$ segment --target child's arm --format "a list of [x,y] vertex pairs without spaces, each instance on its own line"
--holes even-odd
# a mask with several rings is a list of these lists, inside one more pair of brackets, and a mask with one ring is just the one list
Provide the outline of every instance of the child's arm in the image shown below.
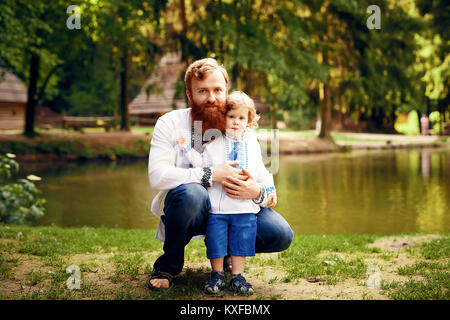
[[185,156],[185,157],[193,166],[194,167],[209,167],[211,163],[210,163],[209,159],[206,155],[206,151],[202,153],[197,152],[197,151],[189,145],[184,137],[179,137],[177,140],[177,144],[180,149]]
[[267,197],[268,201],[267,206],[272,209],[273,208],[276,206],[277,202],[277,197],[276,192],[272,192],[270,193],[269,193]]

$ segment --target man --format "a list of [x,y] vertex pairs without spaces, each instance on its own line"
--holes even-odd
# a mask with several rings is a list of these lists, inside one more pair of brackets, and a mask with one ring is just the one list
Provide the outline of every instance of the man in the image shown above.
[[[233,168],[237,161],[228,161],[221,165],[213,168],[193,168],[183,162],[183,158],[176,147],[176,139],[180,136],[191,136],[191,146],[198,149],[211,138],[211,132],[222,130],[225,122],[223,116],[227,96],[228,75],[225,69],[213,59],[208,58],[194,61],[188,68],[185,77],[186,92],[191,108],[171,111],[159,118],[154,129],[149,157],[149,177],[152,188],[162,190],[152,202],[152,212],[161,218],[156,237],[164,242],[164,253],[155,262],[148,283],[149,288],[168,288],[172,283],[172,277],[180,273],[184,264],[184,247],[193,237],[205,235],[207,218],[210,207],[209,196],[206,188],[217,182],[221,183],[228,196],[238,199],[253,199],[256,203],[261,202],[264,196],[261,192],[261,188],[247,171]],[[268,208],[262,208],[257,215],[257,235],[255,252],[277,252],[287,249],[291,244],[294,233],[288,224],[278,213]]]

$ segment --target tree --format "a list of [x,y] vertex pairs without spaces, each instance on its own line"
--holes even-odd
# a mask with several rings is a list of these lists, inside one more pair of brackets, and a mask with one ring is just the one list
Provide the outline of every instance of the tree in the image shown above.
[[[448,2],[439,0],[427,1],[419,0],[417,3],[419,10],[426,22],[427,26],[421,34],[416,35],[415,39],[420,47],[418,54],[421,63],[418,67],[423,74],[422,80],[425,85],[425,95],[429,104],[435,104],[436,107],[440,114],[441,130],[443,129],[442,123],[446,121],[446,112],[450,111],[450,100],[449,96],[450,78],[450,55],[449,51],[450,45],[449,40],[450,34],[446,25],[450,18],[450,6]],[[432,110],[427,110],[429,114]]]
[[[56,48],[62,48],[62,32],[66,31],[65,16],[65,7],[62,1],[52,1],[49,5],[41,1],[8,0],[0,8],[2,15],[1,24],[8,32],[2,36],[2,44],[0,48],[0,65],[17,75],[26,83],[28,88],[24,134],[30,137],[35,136],[34,124],[35,120],[35,108],[45,91],[61,61],[58,56]],[[49,17],[55,18],[62,23],[52,25],[48,24]]]
[[410,14],[411,2],[399,4],[393,1],[382,1],[378,3],[381,10],[381,30],[368,28],[366,24],[368,17],[367,8],[371,5],[370,1],[351,1],[327,0],[323,1],[308,1],[304,4],[311,15],[309,27],[312,39],[317,45],[317,54],[322,62],[330,67],[328,81],[322,84],[317,84],[322,102],[318,115],[324,115],[330,120],[322,121],[320,136],[329,138],[331,116],[328,117],[329,109],[333,112],[351,114],[356,114],[356,119],[368,121],[367,129],[376,131],[393,130],[397,110],[411,108],[411,104],[418,101],[418,90],[416,85],[419,75],[414,69],[415,55],[414,51],[416,47],[413,37],[414,33],[421,30],[421,24],[418,18]]
[[132,61],[136,68],[140,68],[144,69],[144,74],[149,75],[156,64],[157,55],[161,53],[161,47],[162,43],[161,38],[157,35],[160,28],[159,22],[161,13],[164,9],[167,1],[160,1],[156,0],[148,1],[144,1],[136,0],[132,1],[118,0],[111,0],[98,3],[101,9],[99,14],[100,26],[98,39],[102,41],[107,41],[119,62],[118,65],[120,84],[120,111],[121,119],[120,126],[121,130],[130,131],[130,121],[128,107],[130,96],[130,89],[131,65]]
[[190,8],[181,6],[180,12],[185,12],[187,19],[183,24],[189,25],[188,29],[182,32],[186,37],[181,48],[190,51],[182,55],[194,59],[206,56],[211,56],[223,62],[229,73],[233,87],[246,91],[250,95],[260,96],[263,100],[271,104],[272,127],[276,127],[277,109],[281,106],[285,108],[297,107],[299,103],[307,100],[306,86],[314,79],[323,79],[327,68],[320,65],[314,55],[309,37],[305,29],[304,17],[298,7],[298,1],[216,1],[210,0]]

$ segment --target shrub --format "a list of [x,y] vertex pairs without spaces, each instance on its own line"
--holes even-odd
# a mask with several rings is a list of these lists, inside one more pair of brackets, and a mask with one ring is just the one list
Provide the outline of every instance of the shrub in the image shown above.
[[33,222],[39,219],[44,213],[44,208],[45,200],[36,196],[42,192],[35,185],[32,181],[39,181],[42,179],[34,175],[30,175],[25,179],[20,179],[15,183],[8,183],[10,180],[13,173],[17,173],[19,169],[19,164],[14,160],[15,154],[0,155],[0,222],[9,223],[22,224],[26,222]]

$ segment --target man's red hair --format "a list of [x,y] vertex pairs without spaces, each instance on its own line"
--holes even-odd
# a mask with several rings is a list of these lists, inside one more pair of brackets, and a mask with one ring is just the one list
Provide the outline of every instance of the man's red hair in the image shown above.
[[197,60],[188,66],[185,76],[185,81],[186,89],[191,92],[192,79],[195,78],[199,80],[204,79],[205,76],[210,73],[217,69],[221,72],[224,77],[227,86],[229,79],[228,74],[224,67],[218,63],[215,59],[211,58],[205,58],[203,59]]

